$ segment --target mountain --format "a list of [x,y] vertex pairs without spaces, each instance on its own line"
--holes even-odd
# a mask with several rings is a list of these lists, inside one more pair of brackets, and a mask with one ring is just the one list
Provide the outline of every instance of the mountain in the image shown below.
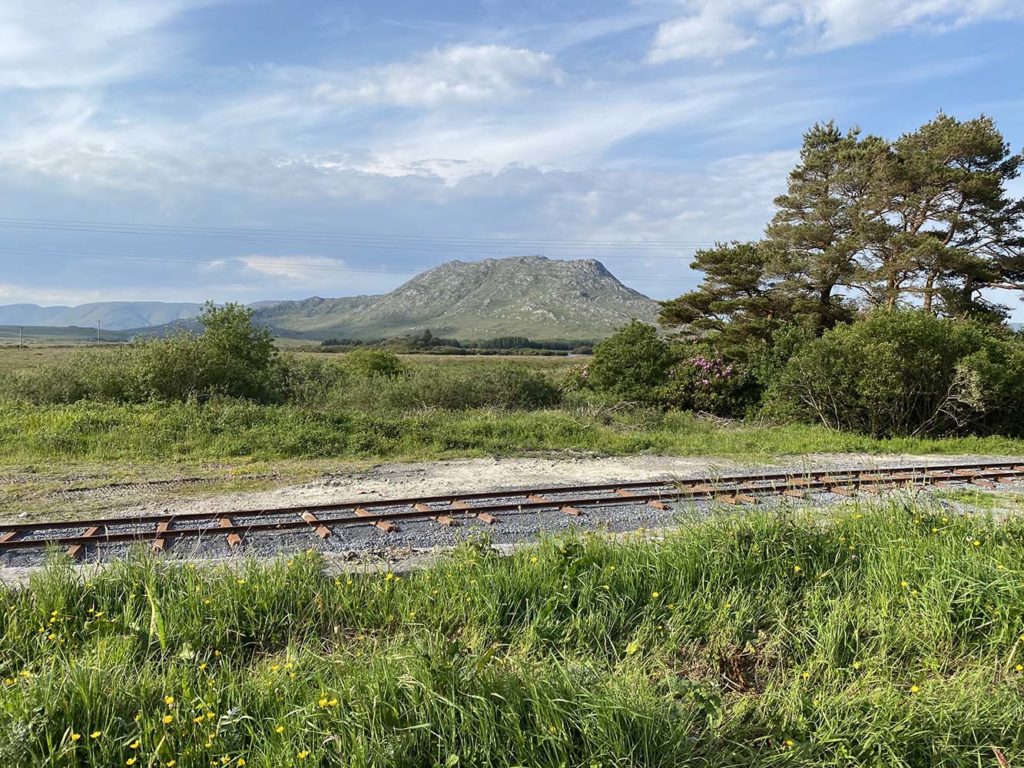
[[653,322],[658,310],[658,303],[620,283],[598,260],[553,260],[537,255],[468,262],[452,261],[422,273],[386,295],[333,299],[313,298],[296,302],[281,302],[256,312],[258,321],[281,332],[315,338],[334,337],[364,339],[392,337],[430,329],[435,336],[475,339],[509,335],[526,336],[536,339],[594,339],[604,337],[633,318]]
[[[386,295],[337,298],[310,298],[298,301],[267,301],[251,304],[257,322],[272,329],[278,336],[314,339],[336,338],[379,339],[430,330],[434,335],[469,340],[505,336],[526,336],[538,340],[603,338],[632,319],[654,321],[659,304],[622,284],[598,260],[554,260],[536,255],[469,262],[451,261],[422,273]],[[84,327],[94,329],[98,321],[105,332],[126,331],[131,334],[162,335],[181,330],[199,330],[195,319],[202,305],[193,303],[107,302],[70,307],[44,307],[28,304],[0,306],[0,326]]]
[[198,314],[201,304],[191,303],[136,302],[102,302],[74,306],[41,306],[30,304],[21,304],[0,306],[0,325],[66,327],[70,326],[95,327],[98,321],[105,330],[125,330],[162,325],[179,320],[193,318]]

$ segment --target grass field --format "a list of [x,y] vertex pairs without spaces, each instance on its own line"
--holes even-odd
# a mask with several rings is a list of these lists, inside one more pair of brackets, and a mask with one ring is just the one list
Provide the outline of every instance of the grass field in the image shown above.
[[821,452],[988,454],[1024,454],[1024,441],[998,437],[941,439],[900,438],[883,440],[804,425],[771,426],[752,423],[720,424],[680,412],[628,412],[595,415],[559,409],[536,411],[470,410],[458,411],[436,410],[407,413],[333,412],[289,406],[270,406],[227,400],[207,403],[155,403],[136,405],[84,402],[63,406],[40,406],[0,403],[0,464],[33,462],[100,461],[128,462],[303,459],[420,459],[567,451],[619,454],[707,455],[755,458]]
[[[5,338],[0,328],[0,374],[16,371],[26,371],[48,364],[57,363],[94,346],[90,344],[32,344],[20,349],[17,345],[17,337]],[[512,361],[535,369],[555,372],[579,363],[580,357],[527,355],[439,355],[409,354],[400,356],[404,363],[416,366],[471,366],[506,361]],[[322,352],[304,348],[290,353],[300,358],[336,362],[342,360],[343,354]]]
[[0,764],[7,766],[364,766],[997,766],[996,748],[1015,766],[1024,758],[1024,523],[954,515],[943,508],[850,507],[828,521],[805,516],[755,514],[694,523],[660,541],[639,535],[617,544],[596,536],[550,540],[505,559],[482,547],[466,547],[430,570],[403,575],[326,575],[316,555],[237,569],[182,566],[138,556],[85,579],[56,561],[26,589],[0,592]]

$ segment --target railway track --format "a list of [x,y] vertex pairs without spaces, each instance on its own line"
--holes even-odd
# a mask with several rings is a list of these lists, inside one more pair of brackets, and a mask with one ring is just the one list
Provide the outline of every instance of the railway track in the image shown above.
[[558,486],[353,502],[250,509],[220,513],[202,512],[74,520],[62,519],[0,524],[0,554],[58,546],[74,557],[81,557],[90,549],[114,544],[147,543],[154,552],[163,552],[181,539],[222,539],[233,549],[244,547],[246,536],[254,533],[307,531],[325,540],[338,528],[372,525],[388,533],[409,521],[433,521],[436,525],[451,526],[472,518],[484,524],[496,524],[503,516],[550,512],[579,517],[600,506],[646,505],[669,512],[672,501],[709,500],[737,505],[756,504],[760,497],[779,494],[803,499],[816,491],[851,496],[861,493],[877,493],[891,488],[971,484],[993,489],[1024,478],[1024,464],[1008,461],[966,464],[920,465],[880,469],[858,469],[749,474],[667,481],[647,481],[577,486]]

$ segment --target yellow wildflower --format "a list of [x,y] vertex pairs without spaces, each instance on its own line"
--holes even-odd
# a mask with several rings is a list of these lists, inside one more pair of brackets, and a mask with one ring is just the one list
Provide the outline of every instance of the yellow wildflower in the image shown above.
[[78,742],[81,738],[81,733],[71,732],[70,737],[73,742]]
[[912,685],[909,690],[913,694],[919,693],[920,691],[920,687],[916,685]]
[[280,725],[276,726],[275,731],[278,734],[282,734],[285,730],[283,725]]
[[175,700],[173,696],[169,695],[164,697],[164,703],[168,706],[170,706],[174,704]]
[[170,724],[173,720],[174,719],[172,715],[169,714],[162,717],[162,723],[165,724]]
[[91,733],[90,736],[91,739],[99,739],[102,735],[102,731],[98,730]]
[[309,755],[310,754],[308,750],[304,750],[297,753],[297,758],[300,760],[305,760]]
[[139,748],[141,741],[137,739],[136,740],[129,744],[129,748],[134,750]]
[[652,598],[657,598],[660,596],[660,592],[656,591],[653,591],[651,594]]
[[126,760],[126,765],[130,766],[134,765],[137,761],[137,757],[132,757]]

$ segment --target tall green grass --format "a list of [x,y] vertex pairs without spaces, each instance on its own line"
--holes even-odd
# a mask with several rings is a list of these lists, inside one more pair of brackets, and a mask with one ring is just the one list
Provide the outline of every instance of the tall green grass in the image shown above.
[[900,438],[877,439],[805,425],[720,424],[678,412],[628,411],[602,414],[564,409],[513,411],[498,409],[390,411],[368,412],[261,405],[235,399],[204,403],[158,403],[133,405],[87,402],[55,407],[0,403],[0,463],[50,463],[71,460],[100,461],[219,461],[241,456],[259,460],[332,458],[347,459],[406,459],[519,454],[567,450],[614,454],[718,455],[750,458],[821,452],[1024,454],[1024,441],[998,437],[935,439]]
[[13,766],[293,766],[963,766],[996,765],[995,747],[1014,765],[1024,759],[1024,522],[950,516],[943,508],[893,506],[849,509],[826,523],[804,515],[760,514],[696,522],[660,541],[641,536],[618,544],[596,536],[551,539],[505,559],[481,545],[465,547],[430,570],[403,575],[329,575],[315,554],[232,569],[183,566],[138,555],[84,579],[57,559],[25,589],[0,592],[0,764]]

